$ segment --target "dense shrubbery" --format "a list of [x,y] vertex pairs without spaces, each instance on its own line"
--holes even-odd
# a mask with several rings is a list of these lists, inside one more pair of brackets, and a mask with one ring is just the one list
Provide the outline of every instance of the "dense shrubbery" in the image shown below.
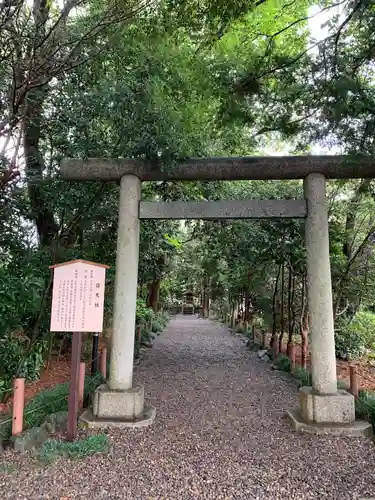
[[155,318],[155,314],[152,308],[148,307],[147,308],[146,302],[145,300],[141,298],[137,298],[136,309],[136,323],[137,325],[148,324]]
[[36,342],[30,346],[29,340],[21,336],[16,336],[9,333],[4,335],[0,339],[0,400],[5,393],[11,388],[13,379],[16,374],[24,378],[28,381],[38,380],[40,371],[44,365],[44,360],[43,355],[47,344],[44,340]]
[[16,331],[20,331],[28,334],[33,324],[33,318],[37,316],[40,310],[41,302],[45,287],[44,277],[39,268],[33,261],[38,255],[34,255],[19,259],[14,263],[6,265],[0,265],[0,329],[1,335]]
[[[36,297],[42,292],[37,286],[32,292],[27,286],[25,290],[27,297],[18,307],[16,300],[11,299],[12,294],[17,292],[18,288],[14,280],[0,283],[0,321],[2,332],[0,339],[0,402],[3,396],[11,390],[13,380],[16,374],[24,378],[28,381],[33,381],[38,379],[45,362],[45,356],[48,346],[48,341],[41,339],[31,343],[29,338],[21,330],[27,327],[27,318],[34,314],[40,306],[40,296]],[[149,341],[151,331],[157,334],[164,328],[168,320],[168,314],[162,312],[157,314],[151,308],[147,307],[144,300],[137,299],[136,321],[141,327],[142,341]],[[10,295],[6,297],[3,287],[9,286]],[[138,336],[138,332],[136,332],[136,343]],[[43,395],[47,398],[48,394]]]
[[[135,343],[134,353],[135,359],[139,357],[141,344],[151,347],[152,338],[152,334],[156,334],[162,331],[165,327],[169,319],[168,313],[163,311],[155,313],[152,308],[148,307],[143,299],[139,298],[137,299],[136,320]],[[141,335],[139,339],[138,327],[140,330]]]
[[235,331],[237,333],[247,334],[244,324],[240,323],[239,323],[236,328]]
[[354,330],[350,325],[344,325],[335,331],[335,342],[336,356],[340,359],[349,360],[357,358],[364,354],[365,350],[365,346],[364,341],[362,337],[359,332]]
[[359,311],[352,322],[351,326],[353,330],[359,333],[363,340],[366,349],[370,350],[374,350],[375,346],[375,314],[369,311]]
[[341,359],[354,359],[361,356],[367,351],[373,351],[375,346],[375,314],[368,311],[359,311],[353,320],[349,321],[339,318],[336,322],[336,331],[335,335],[336,349],[336,355]]
[[168,321],[168,317],[163,313],[158,313],[160,314],[157,314],[153,322],[152,323],[152,333],[158,333],[162,331],[165,327]]
[[279,355],[277,359],[275,360],[275,364],[279,370],[287,372],[290,372],[291,370],[291,363],[289,357],[284,355]]
[[356,402],[356,413],[357,417],[361,419],[368,420],[373,426],[375,431],[375,393],[373,392],[360,391],[359,396]]
[[44,354],[48,343],[43,339],[47,324],[45,315],[40,314],[45,288],[45,276],[40,271],[41,254],[37,263],[36,259],[36,251],[0,267],[0,401],[6,391],[10,389],[14,376],[18,375],[24,377],[29,381],[38,379],[40,371],[44,365]]

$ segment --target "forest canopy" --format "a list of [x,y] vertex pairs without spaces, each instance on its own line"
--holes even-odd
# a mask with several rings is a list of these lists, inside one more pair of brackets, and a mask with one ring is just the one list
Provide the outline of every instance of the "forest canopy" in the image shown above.
[[[23,367],[31,378],[62,341],[48,332],[51,289],[50,264],[78,258],[109,264],[106,310],[109,323],[112,312],[119,187],[115,184],[65,182],[58,175],[62,157],[121,157],[156,159],[171,169],[177,160],[192,156],[253,155],[278,153],[307,154],[313,152],[374,154],[375,98],[374,88],[375,6],[368,0],[349,1],[271,0],[159,1],[5,0],[0,5],[0,366],[6,366],[0,378],[10,379]],[[154,313],[180,299],[187,288],[195,292],[207,314],[211,302],[213,310],[230,313],[246,301],[248,319],[255,318],[269,331],[287,332],[290,337],[301,333],[306,324],[306,275],[303,232],[299,221],[272,221],[193,222],[185,225],[172,221],[144,221],[141,228],[138,321],[151,306]],[[328,192],[335,323],[339,355],[358,355],[375,348],[373,305],[374,285],[374,184],[373,180],[330,181]],[[269,199],[302,197],[302,185],[298,182],[144,182],[141,196],[148,200],[204,200],[258,198]]]

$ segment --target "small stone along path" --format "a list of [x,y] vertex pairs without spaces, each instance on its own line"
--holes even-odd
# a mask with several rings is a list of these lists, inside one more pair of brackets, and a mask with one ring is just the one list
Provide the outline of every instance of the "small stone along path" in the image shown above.
[[[76,499],[134,500],[243,499],[275,500],[280,499],[355,499],[375,497],[375,447],[369,439],[322,437],[296,434],[285,417],[286,410],[298,406],[296,384],[285,375],[271,370],[270,365],[259,360],[257,354],[249,351],[240,337],[231,335],[223,326],[207,320],[176,316],[157,340],[153,348],[146,351],[141,365],[136,368],[135,381],[145,383],[146,400],[157,407],[157,417],[152,427],[134,430],[112,430],[108,433],[114,443],[109,455],[98,454],[83,460],[73,461],[62,459],[47,467],[37,466],[31,457],[18,457],[19,470],[12,473],[0,473],[1,499],[65,500]],[[6,452],[0,461],[0,472],[2,462],[15,458],[13,452]]]

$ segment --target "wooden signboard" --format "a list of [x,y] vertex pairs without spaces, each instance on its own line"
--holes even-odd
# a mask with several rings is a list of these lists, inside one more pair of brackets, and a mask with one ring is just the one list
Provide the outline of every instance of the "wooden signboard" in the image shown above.
[[79,392],[79,378],[81,347],[81,332],[102,332],[103,328],[105,281],[105,271],[109,266],[81,260],[75,260],[49,267],[54,271],[53,282],[52,302],[50,332],[72,332],[72,361],[71,378],[68,408],[68,419],[67,436],[68,440],[72,440],[76,437],[77,427]]
[[76,260],[49,267],[54,270],[51,318],[50,331],[57,332],[102,332],[103,326],[104,301],[105,279],[105,271],[109,266],[94,263],[82,260]]

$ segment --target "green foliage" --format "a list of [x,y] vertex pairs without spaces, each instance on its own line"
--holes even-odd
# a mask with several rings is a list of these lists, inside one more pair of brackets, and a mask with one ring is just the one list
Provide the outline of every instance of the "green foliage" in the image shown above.
[[367,349],[374,349],[375,337],[375,314],[372,312],[364,310],[359,310],[356,314],[350,325],[351,330],[357,332],[363,340],[364,344]]
[[261,344],[257,342],[248,342],[247,346],[251,351],[255,351],[257,352],[264,349],[264,346]]
[[7,419],[3,421],[0,421],[0,439],[5,441],[10,439],[10,438],[12,434],[12,418],[9,414],[9,416],[5,417]]
[[48,316],[45,309],[46,305],[45,294],[50,272],[46,260],[46,254],[35,250],[19,249],[18,234],[15,238],[3,239],[3,247],[7,252],[14,250],[11,245],[16,245],[17,251],[14,259],[5,259],[3,263],[0,257],[0,379],[2,383],[0,387],[0,393],[9,389],[15,376],[23,377],[28,381],[37,380],[44,365],[45,352],[48,345],[45,334],[48,330]]
[[38,380],[40,372],[44,365],[44,361],[43,354],[46,347],[46,342],[42,341],[36,342],[30,345],[30,341],[24,337],[8,333],[0,337],[0,399],[12,386],[13,380],[16,375],[23,377],[28,381]]
[[163,327],[163,328],[168,324],[170,317],[169,318],[169,313],[166,311],[161,311],[163,312],[159,312],[157,316],[159,322],[160,322]]
[[39,426],[45,419],[46,415],[65,410],[68,408],[69,383],[62,384],[58,384],[52,389],[39,392],[25,407],[24,412],[24,427],[26,428]]
[[366,420],[370,422],[373,426],[375,432],[375,393],[371,392],[364,391],[360,391],[358,399],[356,401],[356,414],[358,418]]
[[291,371],[291,365],[289,357],[284,355],[279,355],[277,359],[276,359],[274,363],[280,371],[289,372]]
[[301,386],[311,386],[312,383],[311,378],[311,373],[307,370],[299,366],[296,366],[292,373],[293,378],[294,378],[298,381]]
[[[44,420],[47,415],[67,410],[68,408],[69,383],[57,384],[53,389],[45,390],[40,392],[29,401],[24,410],[24,428],[39,426]],[[85,377],[85,395],[95,390],[95,388],[103,382],[101,374],[98,374],[93,377]]]
[[136,311],[136,323],[140,325],[150,324],[151,321],[155,319],[155,314],[151,307],[147,307],[146,302],[145,300],[141,298],[137,298]]
[[336,323],[335,340],[335,344],[336,356],[341,359],[349,360],[358,358],[364,354],[366,345],[364,336],[362,331],[355,327],[359,325],[349,321],[345,321],[345,319]]
[[38,313],[45,284],[42,276],[38,275],[37,268],[35,269],[31,262],[24,268],[19,266],[19,262],[15,264],[2,265],[0,260],[0,331],[2,334],[16,330],[23,330],[28,327],[28,322],[30,317]]
[[181,242],[175,237],[173,237],[167,234],[165,234],[164,237],[168,244],[175,248],[180,248],[181,246]]
[[161,332],[163,330],[164,326],[159,320],[154,320],[152,324],[152,332],[155,333]]
[[139,322],[139,326],[141,330],[141,339],[139,339],[138,327],[135,332],[134,357],[136,360],[139,356],[141,344],[151,344],[155,336],[151,334],[158,334],[164,329],[167,324],[169,320],[169,314],[166,312],[160,312],[155,314],[150,307],[146,309],[153,314],[149,317],[154,319],[152,319],[151,326],[149,321],[145,322]]
[[60,457],[72,459],[81,459],[99,453],[104,453],[108,452],[111,446],[111,442],[106,434],[97,434],[86,438],[71,442],[62,441],[54,439],[47,439],[38,453],[38,459],[48,463]]

